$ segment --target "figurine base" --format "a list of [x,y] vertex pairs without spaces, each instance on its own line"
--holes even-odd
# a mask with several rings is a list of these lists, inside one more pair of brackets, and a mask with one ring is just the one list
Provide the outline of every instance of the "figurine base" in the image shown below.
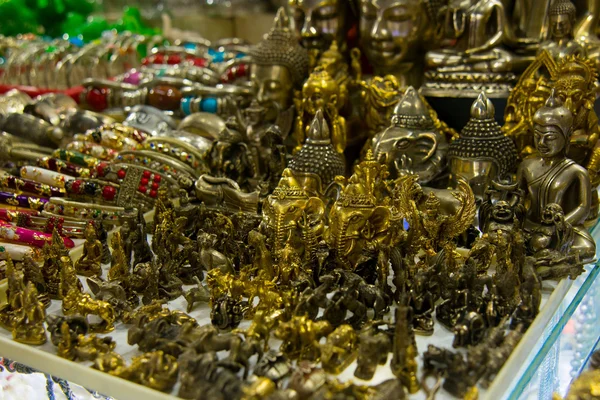
[[448,72],[430,71],[425,73],[425,79],[420,91],[423,96],[430,97],[476,98],[483,90],[488,98],[507,98],[514,87],[518,80],[518,76],[512,73],[499,74],[479,72]]
[[[426,98],[430,105],[437,113],[439,118],[452,128],[459,131],[466,125],[470,118],[470,109],[472,104],[477,97],[477,95],[470,98],[439,97],[435,96]],[[495,108],[495,120],[501,125],[503,125],[504,115],[504,111],[507,104],[507,99],[501,98],[490,98]]]

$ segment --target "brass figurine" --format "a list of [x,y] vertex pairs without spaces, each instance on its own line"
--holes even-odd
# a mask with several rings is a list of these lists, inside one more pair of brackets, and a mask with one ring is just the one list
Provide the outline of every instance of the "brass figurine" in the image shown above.
[[[309,60],[307,51],[299,45],[294,33],[290,27],[290,20],[284,8],[280,8],[274,21],[273,26],[266,38],[253,48],[249,54],[251,58],[250,80],[257,91],[256,98],[259,104],[267,109],[265,120],[271,122],[277,119],[282,122],[288,117],[287,124],[293,123],[294,113],[292,101],[294,88],[300,88],[308,74]],[[291,130],[292,126],[288,125],[287,130],[282,124],[278,123],[284,135]]]
[[38,299],[38,293],[33,283],[29,282],[23,287],[22,298],[23,303],[20,310],[15,310],[12,332],[13,339],[22,343],[34,345],[41,345],[47,341],[46,332],[44,325],[46,314],[44,306]]
[[550,39],[541,43],[539,52],[546,50],[557,62],[569,55],[586,55],[586,50],[574,37],[577,10],[574,4],[569,0],[554,0],[548,12]]
[[87,276],[100,276],[102,272],[101,266],[102,262],[103,252],[102,243],[97,238],[96,233],[96,229],[93,223],[89,222],[87,225],[85,231],[85,241],[83,247],[83,254],[77,261],[75,264],[75,268],[79,274]]
[[311,122],[314,118],[319,110],[323,111],[325,119],[331,128],[331,142],[334,148],[338,153],[342,154],[346,147],[347,140],[346,119],[338,113],[344,105],[343,101],[347,96],[345,92],[345,86],[340,88],[338,84],[323,67],[317,67],[309,76],[303,86],[300,99],[297,99],[297,107],[298,113],[294,130],[295,141],[298,145],[295,150],[299,150],[304,142],[308,132],[312,127]]
[[292,158],[289,164],[289,168],[296,174],[313,174],[320,183],[318,190],[320,192],[325,190],[334,180],[336,176],[345,174],[345,165],[343,157],[334,147],[331,140],[330,129],[328,124],[321,109],[316,111],[308,131],[306,140],[298,151]]
[[526,159],[521,162],[517,174],[517,185],[526,192],[526,199],[529,204],[526,219],[526,229],[533,229],[542,222],[542,214],[547,205],[554,203],[561,207],[565,215],[565,221],[571,223],[575,235],[572,247],[572,252],[577,252],[582,259],[589,260],[595,256],[595,242],[583,225],[590,212],[592,199],[589,172],[567,156],[567,151],[573,132],[573,125],[574,117],[571,111],[563,105],[554,90],[545,105],[536,112],[533,118],[535,132],[534,140],[539,156]]
[[455,185],[457,177],[461,176],[466,179],[476,195],[482,196],[490,181],[496,179],[504,179],[509,172],[514,168],[517,158],[515,146],[510,139],[502,134],[500,127],[494,119],[495,107],[482,91],[471,107],[471,117],[468,123],[463,129],[459,137],[450,144],[448,158],[451,173]]
[[393,111],[389,127],[376,135],[373,139],[373,145],[374,157],[379,160],[383,158],[390,173],[390,178],[394,179],[403,174],[418,174],[420,183],[425,184],[431,182],[444,171],[448,145],[444,134],[436,128],[421,98],[413,87],[409,87],[404,94]]

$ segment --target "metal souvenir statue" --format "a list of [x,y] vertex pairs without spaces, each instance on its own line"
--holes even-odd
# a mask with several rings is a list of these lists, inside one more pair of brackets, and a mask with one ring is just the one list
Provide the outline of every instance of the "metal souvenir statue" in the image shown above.
[[[271,122],[279,118],[284,118],[288,115],[293,118],[292,100],[294,88],[300,88],[308,74],[308,55],[306,50],[299,45],[294,33],[289,25],[289,18],[284,8],[280,8],[274,21],[274,25],[263,41],[251,49],[249,54],[252,60],[250,70],[250,80],[257,91],[256,98],[260,104],[267,109],[265,120]],[[280,125],[282,132],[287,131]]]
[[91,222],[86,226],[85,235],[86,240],[83,246],[83,255],[75,262],[75,267],[78,273],[87,276],[100,276],[102,272],[101,266],[102,262],[103,252],[102,243],[97,238],[95,225]]
[[295,150],[299,150],[303,143],[307,132],[310,128],[309,122],[315,117],[317,111],[322,110],[331,128],[331,141],[336,151],[341,154],[345,151],[347,139],[346,124],[345,119],[339,113],[339,109],[343,106],[342,99],[347,96],[341,92],[346,88],[340,88],[338,84],[325,69],[318,67],[310,74],[308,80],[304,83],[301,94],[302,96],[298,103],[298,113],[294,130],[295,141],[298,145]]
[[526,228],[531,229],[539,226],[542,221],[543,212],[547,205],[554,203],[558,204],[564,212],[566,221],[572,225],[575,235],[572,247],[572,252],[577,252],[582,260],[591,260],[595,255],[595,242],[583,225],[590,213],[592,196],[590,180],[588,172],[574,161],[567,157],[567,151],[573,130],[574,117],[570,110],[563,106],[553,90],[545,105],[536,112],[533,118],[534,126],[534,140],[539,156],[526,159],[520,164],[517,174],[517,183],[525,192],[528,205],[526,220]]
[[437,18],[436,13],[441,5],[437,0],[360,0],[360,32],[361,48],[374,69],[375,75],[383,76],[389,74],[394,75],[400,82],[402,86],[412,85],[419,88],[422,78],[422,54],[428,43],[432,41],[435,35]]
[[427,109],[420,97],[413,87],[409,87],[394,110],[391,120],[391,126],[374,137],[373,142],[374,155],[376,159],[383,158],[390,172],[390,178],[394,179],[404,172],[419,175],[419,183],[424,184],[430,182],[443,172],[448,145],[445,136],[435,127]]
[[324,191],[329,184],[333,182],[336,176],[345,174],[345,167],[343,157],[334,148],[331,141],[330,129],[324,115],[323,111],[319,108],[316,112],[308,131],[307,139],[298,152],[294,155],[289,164],[289,168],[296,174],[312,174],[316,176],[320,182],[319,191]]
[[448,20],[454,22],[450,24],[448,35],[454,45],[450,48],[429,51],[426,56],[426,70],[423,94],[429,96],[471,97],[484,88],[492,97],[507,97],[518,76],[532,60],[531,56],[519,55],[511,49],[534,45],[538,40],[516,37],[513,33],[506,14],[505,3],[499,0],[468,0],[457,6],[447,8]]
[[495,110],[493,104],[482,91],[471,107],[471,118],[460,134],[458,139],[451,142],[448,153],[448,160],[453,181],[454,183],[459,175],[466,179],[477,196],[483,196],[484,191],[492,180],[499,178],[504,178],[506,174],[512,170],[517,160],[515,145],[510,139],[502,134],[500,126],[494,119]]
[[302,46],[311,52],[319,54],[328,49],[332,42],[336,42],[345,47],[347,42],[347,34],[355,16],[352,3],[354,0],[349,1],[345,0],[288,0],[297,33],[299,35]]
[[574,4],[569,0],[555,0],[549,10],[549,18],[550,40],[545,41],[540,44],[540,52],[544,50],[548,51],[553,58],[557,61],[568,55],[586,55],[585,48],[578,42],[574,38],[574,31],[576,19],[576,9]]

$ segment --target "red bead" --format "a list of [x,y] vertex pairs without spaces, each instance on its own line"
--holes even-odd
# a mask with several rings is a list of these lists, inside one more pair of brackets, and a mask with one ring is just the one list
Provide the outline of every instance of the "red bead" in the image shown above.
[[104,162],[97,164],[96,170],[98,175],[98,176],[103,177],[105,176],[106,170],[108,166],[108,164]]
[[174,55],[169,55],[167,60],[167,64],[171,65],[180,64],[182,60],[180,56],[176,54],[172,54]]
[[242,77],[246,76],[248,70],[246,64],[241,64],[237,66],[237,75],[238,77]]
[[107,94],[107,90],[104,88],[93,88],[87,92],[86,97],[86,103],[92,110],[97,111],[102,111],[108,108]]
[[154,175],[154,179],[153,177],[154,182],[159,183],[161,180],[161,176],[159,175]]
[[126,175],[126,171],[124,169],[120,169],[117,173],[118,178],[120,179],[124,179]]
[[140,182],[141,185],[143,186],[147,186],[149,182],[149,179],[147,178],[142,178]]
[[151,172],[147,170],[146,169],[143,173],[143,177],[146,178],[148,178],[149,179],[151,175]]
[[80,191],[81,186],[83,182],[80,180],[74,180],[71,185],[71,189],[74,194],[78,194]]
[[235,68],[231,68],[227,70],[227,79],[228,81],[232,81],[235,77],[236,76],[235,72],[236,72]]
[[108,186],[104,186],[102,195],[104,199],[108,201],[112,201],[115,198],[116,194],[116,190],[114,187],[110,186],[106,185]]
[[152,190],[149,192],[149,196],[153,198],[156,198],[157,196],[157,192],[156,190]]
[[147,187],[143,185],[141,185],[138,187],[138,191],[145,194],[147,190]]
[[199,67],[205,67],[206,65],[206,59],[202,58],[198,58],[196,57],[192,59],[193,61],[193,65]]
[[151,186],[151,188],[155,190],[158,189],[159,185],[158,183],[154,182]]

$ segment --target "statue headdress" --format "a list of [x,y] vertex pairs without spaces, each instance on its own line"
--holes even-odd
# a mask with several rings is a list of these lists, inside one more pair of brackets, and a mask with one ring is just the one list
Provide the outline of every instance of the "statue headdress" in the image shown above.
[[262,41],[250,50],[249,54],[252,58],[252,63],[259,65],[280,65],[286,67],[290,72],[294,85],[298,87],[301,85],[308,73],[309,63],[309,59],[307,50],[301,47],[293,31],[290,26],[290,19],[283,7],[279,9],[274,21],[274,24],[270,31]]
[[575,20],[576,16],[576,8],[574,4],[569,0],[555,0],[549,10],[549,15],[568,15],[571,20]]
[[448,154],[448,159],[457,158],[467,159],[488,160],[493,162],[498,167],[498,175],[502,176],[513,168],[517,160],[517,153],[515,145],[513,141],[502,133],[501,129],[495,118],[495,109],[493,104],[482,91],[472,105],[471,110],[471,118],[461,132],[458,138],[451,142]]
[[536,111],[533,118],[534,125],[535,124],[546,126],[552,125],[558,127],[568,143],[572,130],[573,122],[573,115],[570,110],[563,106],[561,101],[555,95],[555,90],[553,89],[550,96],[543,107]]
[[411,86],[410,86],[397,104],[392,115],[392,122],[395,126],[412,129],[421,129],[432,128],[434,127],[434,123],[425,105],[416,90]]
[[345,170],[344,161],[331,144],[330,131],[328,124],[324,117],[322,110],[318,110],[310,126],[305,144],[302,147],[294,156],[288,165],[294,172],[311,173],[320,176],[323,187],[327,187],[338,175],[343,175]]

